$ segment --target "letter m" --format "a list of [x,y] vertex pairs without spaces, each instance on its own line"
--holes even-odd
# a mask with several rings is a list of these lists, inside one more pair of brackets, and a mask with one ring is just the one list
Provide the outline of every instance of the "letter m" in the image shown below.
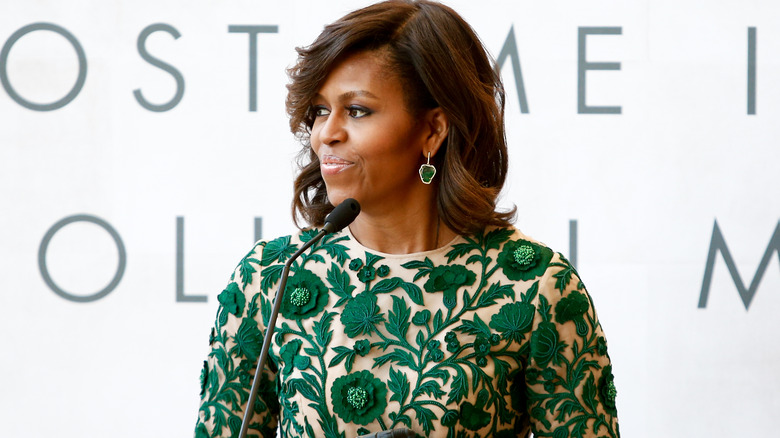
[[722,234],[716,221],[715,221],[707,259],[698,308],[706,308],[716,257],[716,253],[720,251],[732,278],[736,286],[746,310],[748,310],[751,302],[756,292],[771,259],[773,251],[778,253],[778,261],[780,261],[780,220],[773,233],[767,248],[760,262],[757,270],[748,288],[746,288],[739,273]]

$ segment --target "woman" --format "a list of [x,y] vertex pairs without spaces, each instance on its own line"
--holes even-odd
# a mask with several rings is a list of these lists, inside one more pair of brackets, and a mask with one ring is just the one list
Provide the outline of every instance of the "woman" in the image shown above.
[[[514,212],[496,212],[496,198],[504,182],[507,166],[501,82],[475,32],[449,7],[426,1],[389,1],[358,10],[328,26],[310,47],[299,49],[298,65],[291,69],[287,104],[292,129],[303,141],[301,171],[295,182],[294,212],[316,228],[332,208],[350,196],[361,202],[362,212],[346,230],[324,238],[296,262],[286,286],[270,356],[250,430],[256,435],[294,437],[351,437],[404,426],[422,436],[443,437],[585,436],[618,437],[615,391],[605,339],[586,289],[567,260],[509,225]],[[221,305],[211,339],[212,352],[204,365],[202,402],[195,436],[237,436],[283,262],[317,231],[306,229],[296,235],[258,243],[238,266],[227,288],[218,296]]]

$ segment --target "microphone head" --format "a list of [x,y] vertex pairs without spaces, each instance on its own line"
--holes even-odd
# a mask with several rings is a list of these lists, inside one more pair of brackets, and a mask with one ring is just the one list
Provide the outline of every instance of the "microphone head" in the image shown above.
[[361,209],[359,204],[354,198],[348,198],[334,208],[334,210],[326,216],[323,229],[329,233],[340,231],[354,221]]

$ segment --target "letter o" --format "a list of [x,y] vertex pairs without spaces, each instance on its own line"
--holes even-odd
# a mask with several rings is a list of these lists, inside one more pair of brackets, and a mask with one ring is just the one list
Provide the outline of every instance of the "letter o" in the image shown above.
[[[86,80],[87,68],[87,63],[85,53],[78,41],[72,34],[62,27],[51,23],[34,23],[25,26],[13,33],[6,42],[0,52],[0,81],[11,98],[23,107],[37,111],[49,111],[58,109],[66,105],[70,102],[79,94]],[[75,84],[68,94],[59,100],[48,104],[41,104],[32,102],[19,95],[13,88],[8,78],[7,67],[7,59],[10,51],[14,43],[27,34],[39,30],[47,30],[60,34],[69,41],[74,48],[77,54],[79,66],[79,73]]]
[[[41,274],[46,284],[58,295],[68,300],[81,303],[96,301],[104,297],[114,290],[121,280],[125,270],[126,264],[126,253],[125,248],[120,236],[112,226],[105,221],[97,217],[89,215],[73,215],[65,218],[57,222],[47,231],[42,240],[38,254],[38,263]],[[118,250],[119,258],[117,270],[111,282],[103,289],[92,295],[86,296],[80,296],[69,293],[62,289],[54,282],[49,274],[46,264],[46,255],[50,241],[59,230],[69,224],[80,221],[89,222],[96,224],[106,230],[114,240]]]

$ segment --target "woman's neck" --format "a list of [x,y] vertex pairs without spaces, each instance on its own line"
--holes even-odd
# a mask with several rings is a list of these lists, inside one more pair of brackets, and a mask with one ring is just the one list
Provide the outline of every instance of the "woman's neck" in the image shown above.
[[441,221],[435,209],[428,211],[422,209],[415,212],[399,211],[394,214],[388,214],[372,215],[364,210],[349,227],[353,236],[364,246],[380,252],[391,254],[407,254],[427,251],[439,248],[454,239],[457,234]]

